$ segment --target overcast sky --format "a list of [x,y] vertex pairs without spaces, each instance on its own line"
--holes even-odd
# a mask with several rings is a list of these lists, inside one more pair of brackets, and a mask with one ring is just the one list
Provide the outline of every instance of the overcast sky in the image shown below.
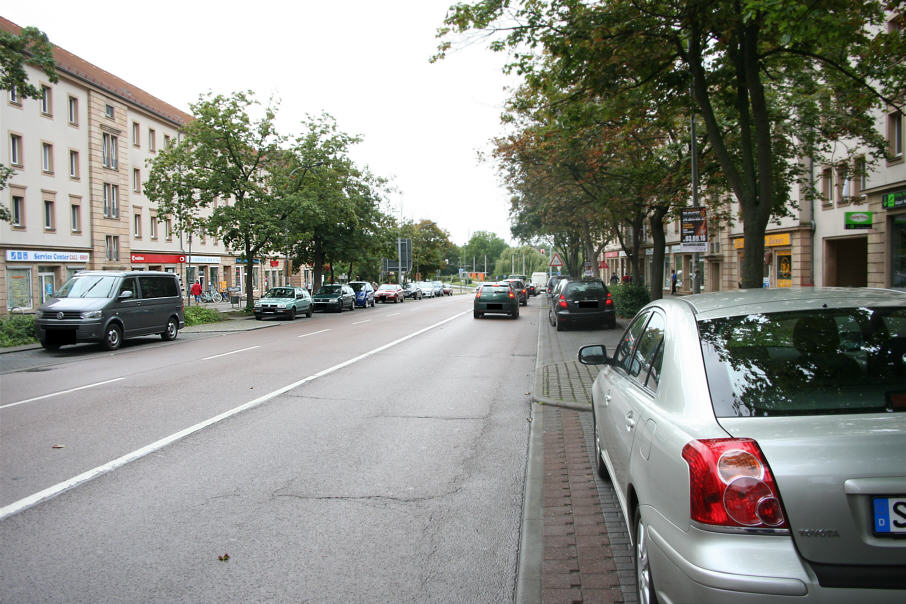
[[46,33],[52,42],[186,112],[202,92],[226,93],[251,88],[262,102],[273,96],[280,100],[278,121],[281,134],[297,134],[305,114],[331,113],[341,130],[365,138],[352,152],[358,164],[367,164],[375,174],[392,180],[399,192],[390,201],[406,220],[432,219],[460,246],[477,230],[486,230],[510,241],[507,192],[499,183],[493,163],[478,161],[478,152],[490,150],[490,138],[503,133],[499,121],[507,85],[514,83],[501,72],[505,57],[479,44],[458,49],[436,64],[428,63],[437,46],[435,34],[453,0],[201,1],[118,2],[44,0],[40,2],[7,3],[0,14],[20,26],[34,25]]

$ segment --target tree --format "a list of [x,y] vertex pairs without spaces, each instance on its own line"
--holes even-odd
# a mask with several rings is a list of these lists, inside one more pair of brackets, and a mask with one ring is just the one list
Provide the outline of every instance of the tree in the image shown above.
[[433,275],[443,270],[447,265],[447,260],[452,259],[454,246],[449,238],[449,233],[441,229],[434,221],[423,219],[416,223],[408,223],[402,228],[403,237],[412,239],[413,272],[425,275]]
[[[514,8],[509,0],[484,0],[452,7],[439,36],[475,29],[496,31],[505,35],[491,44],[495,50],[509,49],[514,55],[510,67],[532,79],[551,57],[557,58],[558,78],[578,93],[619,96],[629,93],[647,96],[644,106],[673,108],[681,100],[702,117],[711,149],[720,165],[724,184],[740,204],[744,233],[743,286],[761,286],[765,229],[771,217],[786,213],[791,184],[803,180],[800,158],[821,158],[833,142],[844,139],[861,141],[874,150],[875,158],[883,157],[885,140],[875,131],[871,111],[898,104],[906,77],[906,40],[903,26],[886,28],[887,9],[898,10],[899,4],[876,0],[837,0],[808,4],[795,0],[739,0],[717,3],[706,0],[615,0],[592,4],[577,0],[521,0]],[[441,44],[439,57],[451,46],[448,39]]]
[[492,270],[497,259],[504,250],[508,247],[506,241],[493,233],[485,231],[478,231],[473,233],[469,241],[462,249],[464,268],[470,272],[485,272],[487,267]]
[[[186,126],[183,139],[160,151],[153,161],[145,191],[149,199],[157,203],[161,214],[177,216],[187,229],[204,228],[240,254],[250,268],[260,255],[279,246],[284,229],[279,219],[281,207],[274,190],[274,171],[269,170],[268,160],[279,156],[278,145],[281,139],[274,128],[275,110],[269,106],[264,108],[261,118],[253,119],[249,112],[259,106],[252,92],[236,92],[229,96],[206,94],[191,106],[194,119]],[[246,271],[247,312],[253,310],[253,272]],[[201,219],[203,208],[212,208],[206,217]]]
[[[44,33],[34,27],[25,27],[17,34],[0,30],[0,90],[15,90],[19,97],[24,99],[41,97],[43,92],[40,87],[30,83],[26,69],[26,64],[42,70],[51,83],[59,82],[53,57],[53,46]],[[13,169],[0,163],[0,190],[6,189],[8,180],[16,173]],[[0,203],[0,220],[9,221],[11,216],[8,208]]]

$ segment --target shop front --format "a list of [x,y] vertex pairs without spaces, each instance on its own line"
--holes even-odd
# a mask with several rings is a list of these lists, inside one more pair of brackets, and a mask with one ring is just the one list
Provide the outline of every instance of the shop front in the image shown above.
[[74,252],[64,251],[7,249],[5,255],[2,286],[5,291],[6,303],[5,309],[6,313],[14,311],[19,312],[33,311],[75,272],[86,269],[90,262],[91,252]]
[[[792,287],[794,280],[793,233],[788,232],[766,234],[764,241],[764,255],[762,288],[775,288]],[[744,239],[740,236],[733,240],[737,258],[737,279],[741,284],[741,270],[744,253]],[[796,279],[801,282],[801,277]]]

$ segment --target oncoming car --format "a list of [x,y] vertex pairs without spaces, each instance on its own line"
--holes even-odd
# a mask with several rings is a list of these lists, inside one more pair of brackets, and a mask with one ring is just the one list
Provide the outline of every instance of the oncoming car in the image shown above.
[[593,425],[596,468],[601,477],[611,480],[633,543],[640,602],[906,602],[906,295],[896,291],[864,288],[746,290],[668,298],[648,303],[632,320],[611,357],[601,345],[580,347],[579,361],[602,366],[593,386]]
[[308,317],[312,317],[313,309],[313,303],[308,291],[300,287],[283,286],[269,289],[261,298],[255,301],[254,308],[254,314],[257,321],[269,316],[293,320],[299,314],[304,314]]

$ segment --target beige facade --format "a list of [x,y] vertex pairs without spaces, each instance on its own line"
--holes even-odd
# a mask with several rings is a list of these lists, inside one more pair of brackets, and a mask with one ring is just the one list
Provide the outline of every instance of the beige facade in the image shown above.
[[[50,84],[43,72],[26,65],[30,81],[45,88],[40,99],[23,99],[13,91],[0,91],[0,135],[4,136],[0,161],[16,170],[0,197],[13,214],[12,222],[0,222],[0,300],[0,316],[13,312],[32,312],[75,271],[83,269],[120,270],[163,270],[179,273],[186,284],[198,279],[208,286],[245,288],[246,267],[222,243],[206,234],[179,233],[171,219],[160,214],[142,190],[149,173],[149,163],[165,145],[179,140],[180,132],[191,116],[66,51],[55,46],[59,82]],[[283,258],[263,261],[253,267],[255,294],[266,286],[281,285],[286,279]],[[18,33],[19,27],[0,17],[0,30]],[[305,277],[297,273],[291,279],[300,285]]]

